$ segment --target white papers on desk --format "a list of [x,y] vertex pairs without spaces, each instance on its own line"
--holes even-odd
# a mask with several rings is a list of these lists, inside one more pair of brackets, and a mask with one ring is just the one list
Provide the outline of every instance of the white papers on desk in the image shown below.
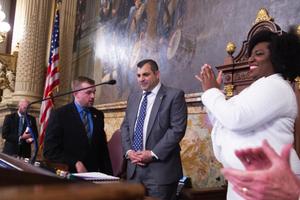
[[20,168],[5,160],[0,158],[0,166],[1,168],[12,169],[20,171],[22,171],[24,170]]
[[113,176],[98,172],[87,172],[85,173],[73,173],[72,176],[78,177],[84,179],[84,180],[93,181],[117,181],[121,178]]

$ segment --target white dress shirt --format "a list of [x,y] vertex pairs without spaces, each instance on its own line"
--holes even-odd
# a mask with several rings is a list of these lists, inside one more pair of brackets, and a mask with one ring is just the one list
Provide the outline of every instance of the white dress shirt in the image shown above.
[[[146,137],[148,125],[150,117],[150,116],[155,99],[159,90],[161,86],[161,85],[160,81],[157,85],[151,92],[152,93],[147,96],[147,105],[146,114],[143,127],[143,148],[145,151],[146,141]],[[140,108],[142,101],[143,98],[141,98],[138,111]],[[143,91],[144,94],[147,91]],[[135,121],[135,125],[136,127],[136,123]],[[139,116],[139,112],[138,115],[136,116]]]
[[[294,92],[288,82],[283,79],[278,73],[271,76],[260,78],[239,94],[227,100],[222,92],[215,88],[210,89],[204,92],[202,96],[202,103],[206,106],[211,121],[213,125],[212,134],[212,141],[214,153],[217,159],[222,163],[224,167],[230,167],[244,170],[243,165],[235,155],[235,150],[261,146],[265,138],[275,150],[280,153],[283,146],[294,141],[294,124],[297,113],[297,104]],[[291,167],[296,174],[300,174],[300,161],[294,149],[291,153]],[[241,199],[241,197],[234,192],[229,184],[227,199]]]

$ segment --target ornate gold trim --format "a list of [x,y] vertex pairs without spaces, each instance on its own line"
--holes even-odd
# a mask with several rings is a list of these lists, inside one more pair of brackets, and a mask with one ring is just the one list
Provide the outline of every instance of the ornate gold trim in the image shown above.
[[254,24],[256,24],[263,21],[274,21],[274,20],[269,14],[267,10],[268,9],[262,8],[260,8],[257,14],[256,19]]
[[233,96],[234,86],[233,84],[227,84],[229,85],[225,85],[224,88],[225,93],[226,97],[232,97]]
[[13,55],[0,53],[0,91],[5,89],[8,88],[12,93],[14,90],[15,86],[16,68],[18,53],[16,52],[15,51]]

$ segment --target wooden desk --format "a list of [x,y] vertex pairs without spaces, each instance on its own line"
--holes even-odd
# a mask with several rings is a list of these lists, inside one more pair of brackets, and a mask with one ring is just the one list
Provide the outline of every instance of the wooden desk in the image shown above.
[[0,158],[2,163],[2,167],[0,167],[0,200],[20,200],[18,199],[26,200],[81,200],[90,200],[94,199],[101,200],[115,200],[119,199],[126,200],[143,200],[145,197],[145,191],[143,186],[139,184],[132,184],[116,182],[97,184],[81,180],[70,180],[58,176],[51,172],[41,168],[33,166],[21,160],[0,153]]
[[105,184],[93,184],[77,183],[75,184],[67,184],[45,185],[20,186],[0,187],[1,200],[20,200],[18,199],[27,200],[82,200],[96,200],[120,200],[118,199],[127,200],[143,200],[145,191],[142,185],[136,184],[115,183]]
[[226,190],[228,190],[224,187],[225,188],[210,188],[200,189],[184,188],[181,193],[179,200],[226,200]]

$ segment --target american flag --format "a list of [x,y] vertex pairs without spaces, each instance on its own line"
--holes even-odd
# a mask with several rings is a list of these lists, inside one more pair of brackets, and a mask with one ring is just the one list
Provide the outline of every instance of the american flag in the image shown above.
[[[47,73],[46,78],[43,98],[51,97],[54,89],[58,87],[59,83],[59,72],[58,68],[59,54],[58,49],[59,51],[59,10],[57,7],[55,14],[55,19],[51,37],[51,44],[48,64],[47,69]],[[43,143],[45,135],[45,131],[47,126],[49,117],[52,109],[54,107],[54,103],[52,99],[48,99],[50,100],[43,101],[41,106],[40,113],[40,127],[41,125],[40,134],[40,138],[39,145],[40,143],[40,148],[43,148]]]

